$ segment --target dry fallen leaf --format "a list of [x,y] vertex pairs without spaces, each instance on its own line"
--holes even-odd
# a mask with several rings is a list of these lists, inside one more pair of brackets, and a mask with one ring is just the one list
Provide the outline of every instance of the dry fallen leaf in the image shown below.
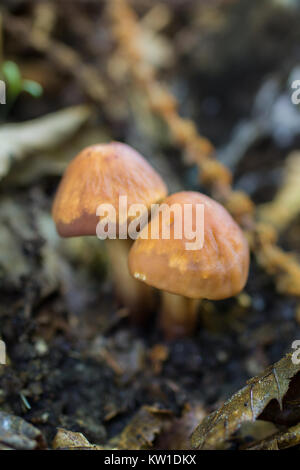
[[196,429],[192,436],[192,444],[194,448],[201,449],[225,449],[230,447],[235,439],[235,435],[240,429],[243,423],[252,422],[258,419],[289,426],[300,420],[299,403],[300,382],[299,378],[300,364],[294,364],[292,361],[292,355],[288,354],[278,362],[268,368],[260,375],[251,379],[246,386],[235,394],[218,410],[214,412],[204,419]]
[[149,449],[153,444],[154,440],[171,418],[171,412],[148,406],[143,406],[133,417],[129,423],[119,435],[114,437],[103,446],[91,444],[82,433],[74,432],[59,428],[52,445],[54,449],[59,450],[134,450]]
[[0,127],[0,179],[7,175],[13,162],[18,161],[29,155],[46,150],[50,148],[54,148],[66,141],[72,135],[76,132],[79,128],[91,115],[90,107],[82,105],[69,108],[23,123],[9,124]]
[[280,450],[292,447],[300,444],[300,424],[298,424],[290,428],[286,431],[280,432],[256,444],[249,448],[251,450]]
[[52,444],[53,449],[58,450],[103,450],[104,448],[100,446],[91,444],[89,442],[82,433],[69,431],[63,428],[59,428]]
[[164,428],[171,418],[172,414],[169,410],[163,410],[150,406],[143,406],[133,417],[129,423],[118,437],[112,439],[110,442],[114,447],[120,450],[139,450],[152,448],[154,440],[157,436]]

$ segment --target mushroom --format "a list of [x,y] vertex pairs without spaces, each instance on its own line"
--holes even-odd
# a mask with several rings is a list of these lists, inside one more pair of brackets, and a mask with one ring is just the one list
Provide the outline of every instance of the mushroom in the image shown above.
[[[200,299],[220,300],[233,296],[242,290],[247,280],[249,267],[249,250],[247,241],[242,231],[224,207],[207,196],[196,192],[179,192],[166,198],[161,206],[162,208],[140,232],[129,253],[129,269],[133,277],[161,290],[162,294],[162,304],[160,316],[160,325],[168,338],[174,338],[192,333],[195,329],[197,318],[197,307]],[[171,215],[169,224],[170,228],[170,236],[168,240],[163,234],[163,225],[167,220],[166,215]],[[182,220],[175,222],[176,212],[170,208],[181,208]],[[202,206],[204,217],[197,220],[197,212]],[[190,245],[191,240],[196,240],[198,246],[192,250]],[[181,237],[175,234],[179,226],[183,227]],[[157,230],[158,236],[153,238],[153,227]],[[203,233],[203,247],[200,246],[201,232]],[[185,205],[189,205],[190,211],[185,210]]]
[[[84,149],[71,161],[64,174],[56,194],[52,210],[52,214],[59,235],[63,237],[95,236],[100,217],[96,215],[99,206],[108,204],[115,209],[116,225],[115,239],[106,238],[105,242],[110,262],[111,273],[119,300],[125,306],[129,308],[131,313],[137,320],[142,318],[146,310],[151,308],[153,296],[153,290],[132,278],[129,273],[127,259],[132,240],[128,239],[128,226],[136,216],[129,217],[127,212],[121,214],[119,205],[120,197],[126,195],[128,208],[133,204],[143,204],[147,223],[150,206],[164,198],[167,193],[166,185],[158,174],[142,156],[128,145],[116,142],[94,145]],[[120,235],[120,227],[124,229]]]

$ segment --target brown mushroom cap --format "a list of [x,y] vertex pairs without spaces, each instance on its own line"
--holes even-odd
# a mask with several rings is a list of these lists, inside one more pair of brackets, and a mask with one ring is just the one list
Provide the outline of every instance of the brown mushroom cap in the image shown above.
[[158,174],[140,154],[126,144],[111,142],[113,143],[94,145],[86,148],[75,157],[67,168],[59,186],[53,205],[52,214],[59,234],[63,237],[69,237],[87,235],[96,235],[96,227],[99,219],[96,215],[96,209],[101,204],[111,204],[115,207],[118,224],[119,196],[127,196],[128,207],[132,204],[143,204],[149,209],[152,204],[159,201],[166,196],[167,192],[166,186]]
[[[171,239],[162,239],[162,223],[159,224],[159,239],[150,239],[151,225],[157,221],[156,216],[140,233],[138,238],[132,246],[129,256],[129,268],[132,275],[150,285],[162,290],[190,298],[204,298],[214,300],[223,299],[237,294],[244,286],[248,277],[249,261],[249,251],[248,244],[241,230],[224,207],[205,195],[194,192],[180,192],[167,197],[163,202],[169,205],[175,204],[193,204],[193,215],[192,227],[195,231],[196,204],[204,204],[204,244],[201,250],[186,250],[186,242],[192,241],[185,238],[179,239],[174,239],[174,221],[171,220]],[[141,237],[148,235],[148,240]]]

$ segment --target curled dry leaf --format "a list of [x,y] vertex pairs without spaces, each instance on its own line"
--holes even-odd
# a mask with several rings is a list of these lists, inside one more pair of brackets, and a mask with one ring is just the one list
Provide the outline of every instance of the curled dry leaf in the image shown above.
[[133,417],[129,423],[119,435],[110,440],[107,444],[103,446],[91,444],[82,433],[69,431],[60,427],[53,441],[53,448],[57,450],[133,450],[149,449],[153,445],[153,441],[171,419],[171,412],[148,406],[143,406]]
[[119,450],[139,450],[151,448],[155,439],[159,433],[161,433],[172,417],[172,413],[167,410],[163,410],[150,406],[143,406],[135,415],[119,436],[111,440],[110,443]]
[[18,450],[32,450],[38,448],[44,448],[45,444],[40,431],[32,425],[21,418],[9,414],[4,412],[0,412],[0,450],[7,450],[11,449]]
[[59,428],[52,444],[53,449],[58,450],[103,450],[104,448],[100,446],[91,444],[82,433],[69,431],[63,428]]
[[251,450],[281,450],[295,446],[300,444],[300,425],[299,423],[295,426],[293,426],[286,431],[280,432],[256,444],[249,448]]
[[297,424],[295,422],[300,421],[299,406],[298,407],[300,392],[300,364],[294,364],[292,360],[292,355],[288,354],[278,362],[268,368],[260,375],[251,379],[246,386],[231,397],[222,407],[205,418],[196,429],[192,436],[192,447],[199,449],[225,449],[230,447],[235,439],[236,434],[244,423],[253,422],[258,419],[286,426]]
[[75,106],[46,116],[22,123],[5,125],[0,128],[0,179],[7,175],[13,162],[18,161],[26,157],[30,154],[54,148],[64,142],[77,131],[80,126],[86,121],[91,114],[90,108],[86,106]]

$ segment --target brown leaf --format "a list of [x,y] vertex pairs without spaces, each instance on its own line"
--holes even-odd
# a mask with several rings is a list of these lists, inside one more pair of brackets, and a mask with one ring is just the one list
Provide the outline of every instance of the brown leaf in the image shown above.
[[52,444],[53,449],[58,450],[104,450],[104,447],[97,445],[91,444],[82,433],[78,432],[74,432],[67,430],[63,428],[59,428]]
[[147,449],[152,447],[154,439],[162,430],[171,417],[171,412],[148,406],[143,406],[133,417],[129,423],[120,434],[112,439],[104,446],[94,445],[89,442],[82,433],[74,432],[59,428],[52,445],[54,449],[59,450],[134,450]]
[[69,431],[63,428],[59,428],[57,433],[53,441],[52,445],[53,449],[58,449],[75,447],[92,447],[92,446],[82,433],[75,432]]
[[[194,448],[203,449],[218,449],[231,447],[230,446],[236,432],[240,429],[242,423],[254,421],[259,418],[276,423],[287,424],[293,423],[289,414],[295,415],[297,408],[297,395],[299,392],[299,382],[297,374],[300,370],[300,364],[293,364],[292,359],[292,355],[288,354],[277,363],[271,366],[258,376],[251,379],[246,386],[235,394],[218,410],[214,412],[204,419],[202,423],[197,427],[192,436],[192,444]],[[289,391],[290,382],[294,377],[293,386]],[[296,419],[300,418],[298,412]],[[269,408],[266,407],[270,404]]]
[[298,424],[290,428],[286,431],[281,432],[250,447],[250,450],[280,450],[292,447],[300,444],[300,424]]
[[111,440],[111,444],[114,444],[114,447],[120,450],[135,450],[148,449],[153,446],[153,442],[156,437],[163,429],[170,419],[173,414],[167,410],[161,410],[157,408],[149,406],[143,406],[135,415],[119,436]]

